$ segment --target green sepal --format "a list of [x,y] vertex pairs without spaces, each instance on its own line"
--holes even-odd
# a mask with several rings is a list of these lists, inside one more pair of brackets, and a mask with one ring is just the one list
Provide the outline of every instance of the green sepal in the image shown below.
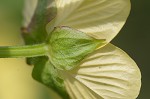
[[62,70],[70,70],[74,68],[79,65],[82,60],[89,54],[95,50],[97,48],[104,45],[105,44],[104,41],[106,40],[102,39],[96,39],[89,36],[87,34],[77,30],[67,27],[56,27],[52,32],[49,37],[48,41],[47,42],[49,45],[49,54],[50,60],[55,67]]
[[51,63],[48,58],[49,57],[41,57],[41,59],[40,57],[38,61],[40,62],[36,62],[33,70],[32,75],[34,79],[50,88],[51,88],[56,92],[64,99],[69,99],[69,96],[66,91],[64,85],[63,79],[61,79],[57,70]]

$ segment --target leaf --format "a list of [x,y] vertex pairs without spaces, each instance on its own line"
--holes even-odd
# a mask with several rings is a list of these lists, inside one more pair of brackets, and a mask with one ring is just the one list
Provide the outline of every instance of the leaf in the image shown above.
[[136,99],[139,93],[141,85],[141,76],[140,71],[137,65],[136,64],[125,52],[118,48],[110,44],[109,44],[104,47],[92,53],[92,54],[85,58],[79,66],[73,70],[69,71],[65,71],[61,73],[64,78],[66,88],[68,92],[72,99]]
[[57,13],[55,20],[51,21],[47,26],[47,30],[49,33],[53,30],[49,27],[53,27],[51,26],[54,25],[54,27],[59,26],[68,26],[72,28],[74,28],[88,34],[89,35],[95,38],[100,39],[106,39],[107,42],[110,42],[119,32],[122,27],[125,23],[130,11],[130,0],[54,0],[56,1]]
[[66,91],[64,86],[64,82],[60,77],[58,73],[58,72],[54,67],[49,61],[49,59],[45,57],[43,57],[39,58],[39,60],[41,62],[37,62],[34,67],[32,74],[33,78],[43,84],[50,88],[51,88],[55,91],[61,96],[64,98],[62,99],[69,99],[69,96]]
[[96,48],[101,46],[104,45],[104,41],[106,40],[98,40],[91,37],[82,32],[72,29],[68,27],[58,27],[54,29],[54,30],[51,34],[48,41],[49,47],[49,52],[50,56],[49,56],[52,63],[57,69],[65,70],[69,70],[72,69],[78,65],[89,53],[93,52]]

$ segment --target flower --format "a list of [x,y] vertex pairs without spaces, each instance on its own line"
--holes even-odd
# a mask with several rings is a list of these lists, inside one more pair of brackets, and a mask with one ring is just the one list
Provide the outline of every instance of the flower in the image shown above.
[[[51,27],[63,26],[67,26],[76,29],[85,33],[88,35],[97,39],[106,39],[107,44],[101,48],[98,49],[89,55],[82,61],[78,67],[72,70],[65,71],[61,70],[61,71],[58,70],[64,80],[64,84],[67,91],[72,99],[135,99],[138,95],[140,90],[141,84],[141,74],[139,69],[135,62],[122,50],[110,43],[110,42],[119,32],[122,27],[125,23],[130,11],[130,0],[55,0],[57,11],[56,17],[48,23],[47,28],[47,32],[50,33],[54,29]],[[32,19],[30,17],[28,20]],[[32,16],[32,12],[30,15]]]

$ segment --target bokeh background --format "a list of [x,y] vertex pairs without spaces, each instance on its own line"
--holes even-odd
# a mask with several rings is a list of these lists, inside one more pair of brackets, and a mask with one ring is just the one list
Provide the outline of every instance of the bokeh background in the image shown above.
[[[150,60],[149,55],[150,57],[150,4],[150,0],[131,0],[132,6],[131,14],[130,15],[125,25],[118,35],[112,42],[112,43],[116,45],[125,51],[135,60],[139,67],[142,73],[142,88],[139,96],[138,99],[150,99],[150,68],[149,64]],[[35,81],[31,78],[31,72],[33,67],[27,66],[24,60],[25,59],[0,59],[0,99],[60,99],[54,93],[45,87]],[[24,43],[23,42],[20,35],[20,29],[22,17],[22,13],[23,5],[24,0],[0,0],[0,46],[17,45],[21,45]]]

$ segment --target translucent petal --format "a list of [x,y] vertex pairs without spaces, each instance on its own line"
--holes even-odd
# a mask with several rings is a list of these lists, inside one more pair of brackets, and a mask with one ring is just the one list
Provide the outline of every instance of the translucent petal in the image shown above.
[[23,26],[26,27],[28,26],[34,14],[34,12],[36,8],[38,1],[39,0],[25,0],[24,10],[23,14],[24,18],[23,22]]
[[[130,10],[130,0],[54,0],[56,1],[57,9],[58,9],[57,16],[54,23],[54,26],[68,26],[82,31],[98,39],[107,39],[108,42],[112,40],[117,34],[120,30],[124,24],[129,14]],[[49,30],[53,22],[50,22],[48,26],[48,31],[52,31],[50,30]]]
[[68,92],[73,99],[136,99],[139,93],[141,85],[141,76],[140,71],[138,67],[134,61],[124,52],[120,49],[110,44],[109,44],[104,47],[100,49],[99,49],[87,57],[79,66],[79,67],[71,71],[63,72],[64,73],[65,73],[64,77],[66,88]]

